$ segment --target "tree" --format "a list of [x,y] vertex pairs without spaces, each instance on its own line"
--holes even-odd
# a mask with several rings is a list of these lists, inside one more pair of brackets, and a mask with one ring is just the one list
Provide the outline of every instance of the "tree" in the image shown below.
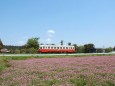
[[32,54],[37,53],[37,50],[32,47],[33,48],[28,48],[26,51],[26,53],[31,53]]
[[85,50],[84,46],[78,46],[78,51],[76,52],[80,53],[84,53],[85,51]]
[[112,47],[108,47],[110,48],[106,48],[105,51],[107,53],[113,51]]
[[113,51],[115,51],[115,47],[114,45]]
[[38,43],[39,38],[32,38],[28,39],[26,46],[27,48],[31,48],[38,49],[39,47],[39,41]]
[[14,54],[20,54],[20,50],[18,49],[17,48],[14,52],[16,53]]
[[96,51],[96,53],[102,53],[103,51],[103,49],[101,48],[97,48]]
[[77,53],[77,44],[73,44],[74,48],[75,46],[75,50]]
[[68,42],[68,45],[71,46],[71,42]]
[[85,49],[85,53],[91,53],[96,52],[96,50],[94,44],[85,44],[84,47]]
[[0,51],[3,47],[3,44],[0,38]]
[[63,40],[62,39],[60,43],[61,43],[62,46],[63,44]]

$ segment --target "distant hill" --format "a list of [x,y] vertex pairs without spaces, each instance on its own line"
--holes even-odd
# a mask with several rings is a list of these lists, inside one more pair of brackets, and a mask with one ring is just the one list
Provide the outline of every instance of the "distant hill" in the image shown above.
[[4,45],[4,49],[5,48],[9,50],[10,50],[13,49],[11,50],[19,49],[23,46],[18,46],[8,45]]

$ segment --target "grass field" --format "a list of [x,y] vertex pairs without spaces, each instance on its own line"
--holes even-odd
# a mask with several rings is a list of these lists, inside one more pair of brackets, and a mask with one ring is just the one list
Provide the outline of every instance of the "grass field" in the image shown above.
[[20,57],[0,57],[0,86],[115,86],[115,56],[81,56],[83,57],[75,56],[50,56],[34,57],[22,56]]

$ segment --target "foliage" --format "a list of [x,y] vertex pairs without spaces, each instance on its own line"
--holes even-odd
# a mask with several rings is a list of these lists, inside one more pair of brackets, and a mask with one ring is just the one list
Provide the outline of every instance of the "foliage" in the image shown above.
[[0,44],[0,51],[3,47],[2,44],[1,46]]
[[96,51],[94,44],[86,44],[84,45],[85,51],[85,53],[92,53]]
[[114,84],[113,82],[109,80],[107,81],[106,82],[107,86],[115,86],[115,82]]
[[77,44],[73,44],[73,45],[75,48],[76,53],[78,49],[77,48]]
[[96,48],[96,53],[102,53],[103,51],[103,49],[99,48],[97,50]]
[[4,49],[5,48],[9,50],[14,50],[19,49],[23,46],[18,46],[8,45],[4,45]]
[[6,68],[11,66],[8,61],[9,60],[3,59],[0,58],[0,72]]
[[16,52],[12,49],[10,49],[10,53],[12,54]]
[[3,44],[0,38],[0,51],[3,47]]
[[85,82],[87,81],[82,78],[71,78],[70,81],[70,83],[75,84],[75,86],[84,86],[88,83]]
[[114,45],[113,51],[115,51],[115,47]]
[[18,49],[16,49],[15,52],[15,54],[20,54],[20,50]]
[[69,42],[68,44],[70,47],[71,43],[71,42]]
[[48,86],[59,85],[60,81],[55,79],[52,79],[44,81],[44,84]]
[[107,48],[105,50],[106,53],[113,51],[113,48],[111,47]]
[[85,51],[85,50],[84,46],[78,46],[78,51],[76,52],[80,53],[84,53]]
[[26,53],[26,49],[21,49],[20,52],[21,54],[25,54]]
[[61,40],[60,44],[61,42],[61,45],[63,45],[63,42],[65,41]]
[[32,54],[37,53],[37,50],[36,49],[32,47],[33,48],[30,48],[26,49],[26,53],[31,53]]
[[[20,60],[16,61],[11,60],[10,63],[11,63],[11,67],[8,69],[4,70],[4,72],[1,72],[0,82],[0,86],[24,86],[22,85],[27,86],[115,86],[114,78],[115,76],[113,69],[114,71],[114,56],[107,56],[99,57],[101,56],[95,57],[87,57],[89,56],[81,58],[80,57],[76,58],[46,58],[32,59],[28,59],[24,61]],[[15,59],[15,57],[11,57],[11,58]],[[16,59],[20,58],[22,57],[19,57]],[[7,58],[2,57],[5,59]],[[8,57],[7,59],[9,59]],[[108,71],[109,69],[109,73]]]
[[30,38],[29,40],[28,38],[27,44],[27,48],[31,48],[38,49],[39,47],[39,43],[38,42],[39,38]]
[[30,38],[29,40],[28,38],[27,44],[24,45],[17,49],[15,49],[14,53],[18,53],[17,54],[21,53],[25,54],[26,53],[31,53],[32,54],[37,53],[37,51],[39,47],[39,41],[38,43],[39,38]]

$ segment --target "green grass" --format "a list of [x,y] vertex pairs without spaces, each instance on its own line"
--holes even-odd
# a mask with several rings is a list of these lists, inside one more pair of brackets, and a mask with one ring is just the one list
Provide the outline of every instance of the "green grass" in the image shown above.
[[0,59],[0,72],[6,68],[11,66],[9,63],[9,61],[5,59]]
[[110,80],[106,81],[106,82],[101,85],[103,86],[115,86],[115,84],[111,81]]
[[10,60],[24,60],[30,58],[58,58],[71,57],[79,57],[92,56],[115,56],[115,54],[108,54],[110,53],[106,54],[94,54],[96,53],[92,54],[93,53],[80,54],[79,53],[75,55],[68,55],[70,54],[63,55],[59,54],[61,55],[54,55],[56,54],[52,55],[54,54],[50,55],[45,54],[42,56],[43,55],[33,56],[35,55],[27,56],[0,56],[0,60],[2,58]]
[[86,84],[86,80],[82,78],[71,78],[70,81],[70,83],[76,86],[85,86]]
[[55,84],[55,85],[59,85],[60,83],[60,81],[56,79],[51,79],[49,80],[45,80],[44,82],[45,86],[48,85],[46,86],[51,86]]

